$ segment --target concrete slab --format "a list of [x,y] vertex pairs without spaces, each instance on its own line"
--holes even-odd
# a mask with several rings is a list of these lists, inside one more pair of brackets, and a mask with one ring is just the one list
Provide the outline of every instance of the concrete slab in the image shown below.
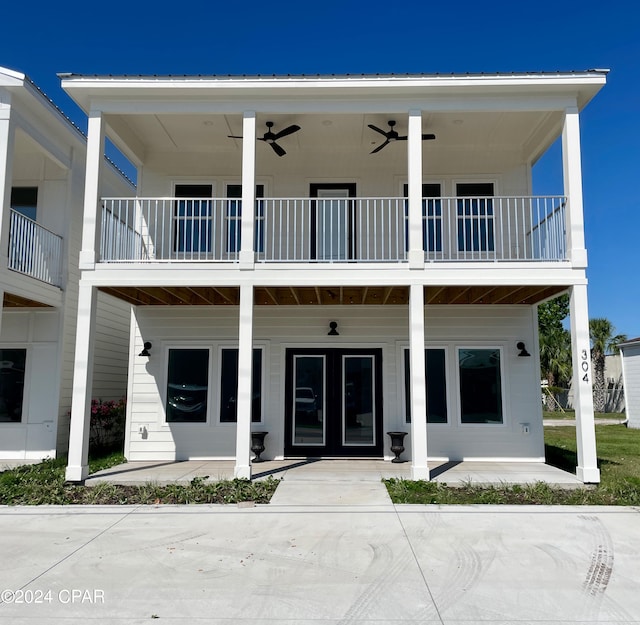
[[500,625],[513,624],[640,623],[640,567],[640,510],[625,508],[520,507],[504,506],[266,506],[247,508],[231,506],[69,507],[0,508],[0,549],[5,565],[0,573],[0,623],[147,623],[156,616],[161,623],[308,624],[318,625],[399,623],[454,625],[477,623]]

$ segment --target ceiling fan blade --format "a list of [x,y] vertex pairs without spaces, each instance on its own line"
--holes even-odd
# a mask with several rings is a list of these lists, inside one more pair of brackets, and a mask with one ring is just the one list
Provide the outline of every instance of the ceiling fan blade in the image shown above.
[[387,132],[381,129],[374,125],[370,124],[368,124],[368,127],[373,130],[387,137]]
[[275,132],[274,140],[290,135],[300,130],[300,126],[294,124],[276,133]]
[[273,142],[270,144],[272,148],[277,155],[281,157],[285,155],[287,153],[286,152],[282,147],[277,144]]
[[384,148],[385,146],[389,144],[389,140],[386,140],[386,141],[369,153],[372,154],[373,154],[378,152]]
[[423,134],[422,136],[422,140],[432,140],[436,139],[436,138],[435,134]]
[[394,140],[401,141],[406,141],[408,138],[408,136],[399,136]]
[[242,136],[235,136],[229,135],[228,138],[240,139],[244,139],[243,138]]

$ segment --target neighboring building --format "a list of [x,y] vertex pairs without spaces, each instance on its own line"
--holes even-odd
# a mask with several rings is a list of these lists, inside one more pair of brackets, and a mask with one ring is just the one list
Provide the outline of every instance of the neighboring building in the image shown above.
[[640,428],[640,337],[639,337],[618,345],[622,356],[622,369],[625,393],[626,414],[629,427],[636,428]]
[[[0,67],[0,198],[2,207],[0,226],[0,296],[2,300],[0,342],[0,460],[31,461],[53,456],[67,449],[73,373],[79,273],[78,260],[82,230],[82,215],[86,151],[86,138],[25,75]],[[128,340],[131,307],[121,300],[101,293],[96,313],[95,339],[97,347],[92,385],[96,396],[106,399],[122,397],[126,393]],[[135,188],[111,165],[105,162],[101,188],[107,194],[132,195]]]
[[[493,75],[257,76],[61,76],[63,88],[89,116],[88,149],[80,292],[78,363],[91,362],[96,317],[90,311],[100,292],[134,304],[130,351],[126,454],[129,460],[234,459],[237,477],[251,477],[250,430],[269,431],[263,457],[392,457],[386,431],[404,430],[414,478],[429,478],[427,459],[545,461],[537,347],[537,304],[566,291],[570,292],[574,369],[584,372],[576,390],[578,475],[584,482],[598,482],[591,387],[580,146],[579,113],[607,81],[604,69],[573,73]],[[80,482],[86,475],[87,402],[93,391],[86,371],[75,377],[68,479]],[[107,136],[137,168],[138,198],[108,196],[101,190],[104,168],[100,155]],[[557,197],[532,196],[532,166],[561,136],[564,194]]]

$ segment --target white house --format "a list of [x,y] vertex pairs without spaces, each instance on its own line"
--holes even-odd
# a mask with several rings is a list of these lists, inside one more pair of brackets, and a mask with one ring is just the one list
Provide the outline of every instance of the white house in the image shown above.
[[[39,89],[27,76],[0,67],[0,300],[0,460],[38,460],[67,450],[71,399],[79,278],[78,259],[81,238],[86,150],[86,138]],[[130,306],[121,300],[101,293],[95,318],[94,338],[98,346],[93,387],[96,397],[113,400],[126,394]],[[133,186],[112,165],[105,163],[101,187],[106,194],[134,195]]]
[[626,412],[628,426],[634,428],[640,428],[640,336],[619,345],[622,361],[623,385],[624,383]]
[[[387,431],[404,431],[414,478],[429,478],[428,459],[544,461],[536,305],[563,292],[570,292],[574,369],[583,372],[576,393],[579,478],[598,483],[591,387],[579,124],[580,112],[607,81],[605,69],[571,73],[488,75],[205,76],[107,76],[61,75],[63,88],[89,116],[89,125],[76,363],[68,479],[79,482],[87,476],[86,442],[96,298],[104,292],[134,305],[130,349],[126,456],[131,460],[234,459],[236,476],[251,477],[250,431],[268,431],[264,457],[392,457]],[[100,157],[107,136],[137,167],[137,198],[110,196],[101,191],[105,165]],[[561,136],[564,194],[556,197],[532,196],[531,166]]]

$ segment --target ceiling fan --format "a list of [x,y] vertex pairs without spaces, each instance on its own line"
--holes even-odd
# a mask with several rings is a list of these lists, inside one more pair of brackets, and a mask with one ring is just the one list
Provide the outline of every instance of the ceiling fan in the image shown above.
[[[390,143],[396,141],[406,141],[408,137],[406,136],[399,136],[399,133],[393,128],[396,124],[396,120],[389,120],[388,124],[390,128],[389,131],[385,131],[370,123],[368,127],[386,137],[386,141],[374,149],[370,154],[377,153]],[[434,134],[422,134],[422,140],[432,140],[436,138]]]
[[[283,137],[293,134],[301,129],[299,125],[291,125],[278,132],[273,133],[272,129],[274,122],[270,121],[266,121],[267,130],[262,137],[258,137],[257,140],[265,142],[270,145],[276,154],[281,157],[285,155],[286,151],[281,146],[276,143],[276,141]],[[242,139],[242,136],[231,136],[230,134],[229,138]]]

